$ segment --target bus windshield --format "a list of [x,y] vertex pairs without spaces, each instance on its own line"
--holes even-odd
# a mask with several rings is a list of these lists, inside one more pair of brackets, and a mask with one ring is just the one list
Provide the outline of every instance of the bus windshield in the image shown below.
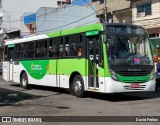
[[133,35],[129,34],[125,34],[119,35],[113,34],[115,35],[108,35],[108,43],[107,48],[109,65],[145,65],[153,65],[153,60],[148,37],[145,35],[141,35],[135,34]]

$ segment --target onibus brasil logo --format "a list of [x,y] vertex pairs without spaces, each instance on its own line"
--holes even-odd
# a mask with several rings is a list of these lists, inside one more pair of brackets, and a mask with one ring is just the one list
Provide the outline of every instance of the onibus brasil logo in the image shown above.
[[41,65],[35,64],[32,63],[31,66],[31,70],[42,70],[42,66]]

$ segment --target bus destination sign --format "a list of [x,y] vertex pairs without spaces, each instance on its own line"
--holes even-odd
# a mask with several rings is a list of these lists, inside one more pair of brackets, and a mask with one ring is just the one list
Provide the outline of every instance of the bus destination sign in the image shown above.
[[122,34],[139,34],[144,35],[145,33],[144,29],[140,27],[133,26],[119,25],[108,25],[107,28],[109,33],[113,33],[117,34],[115,33]]

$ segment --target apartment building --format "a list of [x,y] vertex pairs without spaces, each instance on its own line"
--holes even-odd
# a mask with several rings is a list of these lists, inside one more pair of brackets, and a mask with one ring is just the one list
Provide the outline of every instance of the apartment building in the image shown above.
[[96,16],[99,16],[104,19],[105,17],[105,10],[107,13],[107,22],[110,23],[132,23],[132,16],[131,1],[123,0],[106,0],[106,7],[105,9],[105,4],[104,0],[96,0],[96,10],[98,15]]
[[160,18],[160,1],[158,0],[129,0],[132,1],[132,22],[133,24],[143,26],[148,32],[151,38],[152,37],[160,37],[160,20],[159,22]]

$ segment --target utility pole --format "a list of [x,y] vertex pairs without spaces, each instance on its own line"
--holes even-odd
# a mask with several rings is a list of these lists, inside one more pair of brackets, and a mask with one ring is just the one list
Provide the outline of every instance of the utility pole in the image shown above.
[[104,11],[105,16],[104,14],[105,18],[105,22],[107,22],[107,5],[106,7],[107,2],[108,1],[104,0],[104,9],[105,13]]

